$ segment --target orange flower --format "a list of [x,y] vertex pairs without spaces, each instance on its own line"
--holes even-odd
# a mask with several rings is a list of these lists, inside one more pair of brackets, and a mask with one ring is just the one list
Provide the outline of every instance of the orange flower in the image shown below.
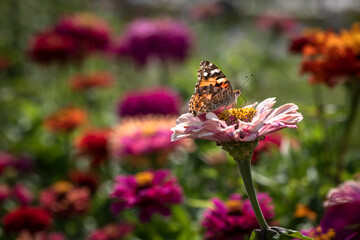
[[90,73],[84,74],[77,74],[70,78],[70,85],[72,89],[72,90],[77,91],[86,90],[90,88],[97,88],[95,87],[101,88],[105,88],[112,85],[113,83],[113,77],[111,73],[105,71],[101,71],[101,72]]
[[316,220],[317,218],[317,213],[313,211],[312,211],[306,206],[302,204],[297,204],[295,214],[294,214],[296,218],[304,218],[302,217],[308,218],[312,220]]
[[356,23],[348,30],[344,29],[338,33],[331,31],[320,31],[320,30],[308,32],[304,34],[307,40],[301,48],[303,56],[301,67],[301,73],[310,73],[310,83],[324,83],[330,86],[334,86],[341,81],[348,81],[350,78],[359,76],[360,72],[360,61],[359,57],[360,53],[360,23]]
[[87,114],[84,110],[78,108],[72,107],[68,107],[61,109],[51,115],[44,120],[44,124],[47,129],[53,132],[69,132],[73,130],[86,122]]

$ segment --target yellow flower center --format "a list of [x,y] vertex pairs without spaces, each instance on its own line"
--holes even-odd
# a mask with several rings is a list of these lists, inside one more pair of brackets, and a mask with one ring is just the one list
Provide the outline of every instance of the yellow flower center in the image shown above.
[[239,212],[241,212],[242,206],[242,202],[239,200],[228,200],[226,203],[227,208],[230,213]]
[[220,120],[229,121],[233,123],[234,123],[238,120],[240,120],[246,122],[251,122],[256,113],[256,111],[254,108],[250,107],[247,107],[243,108],[238,108],[226,109],[219,114],[218,113],[218,117]]
[[151,185],[152,181],[153,181],[154,175],[153,173],[146,171],[148,172],[142,172],[138,173],[135,175],[136,181],[139,187],[145,187]]
[[300,218],[305,217],[314,220],[316,220],[317,216],[317,214],[309,209],[308,207],[302,204],[299,204],[296,206],[295,217]]
[[335,239],[335,233],[334,229],[329,229],[328,232],[324,233],[322,233],[322,229],[319,225],[311,235],[310,233],[310,237],[314,238],[316,240],[331,240]]
[[53,186],[53,189],[58,193],[65,193],[69,191],[73,188],[73,186],[70,182],[64,181],[60,181],[56,182]]

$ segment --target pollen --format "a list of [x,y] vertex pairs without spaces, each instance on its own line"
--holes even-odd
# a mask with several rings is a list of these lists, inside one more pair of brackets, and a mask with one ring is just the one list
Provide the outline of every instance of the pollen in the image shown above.
[[140,172],[135,175],[136,181],[138,185],[140,188],[150,186],[152,182],[154,177],[153,173],[146,171],[148,172]]
[[228,200],[226,203],[227,208],[230,213],[241,212],[242,208],[242,202],[239,200]]
[[58,193],[63,193],[67,192],[73,188],[73,186],[70,182],[64,181],[60,181],[56,182],[53,186],[53,189]]
[[251,122],[256,113],[256,111],[254,108],[250,107],[246,107],[244,108],[237,108],[227,109],[218,114],[218,118],[221,120],[229,121],[233,123],[237,121],[238,120],[240,120],[244,122]]

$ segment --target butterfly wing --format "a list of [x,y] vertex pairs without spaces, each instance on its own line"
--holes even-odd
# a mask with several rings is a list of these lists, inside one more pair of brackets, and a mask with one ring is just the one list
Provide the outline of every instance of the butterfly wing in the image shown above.
[[208,61],[202,61],[200,64],[200,68],[198,71],[198,81],[195,87],[195,91],[190,100],[189,105],[189,112],[196,116],[202,113],[213,111],[218,109],[223,106],[229,104],[234,95],[232,87],[230,82],[223,73],[217,66],[212,63]]

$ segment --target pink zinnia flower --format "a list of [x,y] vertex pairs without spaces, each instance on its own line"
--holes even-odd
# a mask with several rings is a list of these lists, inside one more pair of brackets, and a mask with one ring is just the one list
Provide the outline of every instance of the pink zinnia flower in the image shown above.
[[269,31],[274,31],[276,32],[288,34],[292,32],[297,28],[298,24],[295,18],[289,15],[277,12],[268,12],[270,13],[265,13],[259,16],[256,20],[256,25],[259,29]]
[[186,113],[180,116],[177,120],[176,127],[172,127],[173,135],[171,136],[172,142],[186,138],[204,139],[217,142],[243,142],[254,141],[261,137],[286,127],[291,128],[297,128],[296,124],[300,122],[303,118],[302,114],[297,112],[298,108],[295,104],[291,103],[286,104],[274,109],[271,107],[276,103],[275,98],[268,98],[259,104],[255,103],[246,107],[237,109],[230,109],[218,114],[211,112],[195,117],[190,113]]
[[354,239],[360,239],[360,181],[354,181],[350,180],[345,182],[337,187],[330,190],[327,195],[327,200],[324,202],[325,212],[323,219],[321,221],[321,226],[324,232],[326,232],[332,228],[335,232],[335,240]]
[[[205,229],[205,234],[204,239],[208,240],[212,240],[225,239],[223,240],[232,239],[241,240],[250,235],[251,231],[259,226],[249,200],[243,200],[241,196],[237,194],[233,194],[227,202],[224,202],[219,199],[215,198],[212,201],[214,206],[206,210],[201,224]],[[270,219],[274,217],[274,207],[271,199],[267,193],[260,193],[256,195],[258,196],[260,207],[266,219]]]
[[134,226],[128,223],[123,223],[117,224],[113,223],[105,226],[92,232],[90,235],[87,239],[88,240],[120,240],[133,231],[134,227]]
[[140,220],[145,222],[150,220],[152,215],[156,213],[159,213],[164,216],[170,216],[170,206],[176,204],[182,203],[182,190],[176,179],[171,174],[169,170],[159,170],[157,171],[149,171],[137,173],[136,175],[124,176],[122,175],[117,177],[115,185],[111,194],[111,198],[115,200],[111,208],[113,213],[117,214],[126,209],[135,208],[140,210],[139,216]]
[[69,182],[64,181],[60,181],[46,189],[41,192],[40,197],[40,202],[43,207],[53,213],[61,217],[65,217],[82,214],[88,210],[90,203],[90,189],[87,187],[75,187]]
[[29,205],[33,200],[33,194],[25,185],[21,184],[15,184],[17,185],[13,186],[12,193],[13,197],[22,205]]
[[[130,117],[122,119],[121,123],[115,126],[109,138],[110,148],[112,155],[118,158],[124,163],[128,163],[135,167],[163,167],[168,161],[168,154],[175,151],[180,148],[184,148],[190,152],[193,148],[193,142],[190,138],[176,143],[169,141],[172,133],[170,129],[176,122],[176,116],[148,115],[140,117]],[[150,159],[154,160],[153,163]]]

